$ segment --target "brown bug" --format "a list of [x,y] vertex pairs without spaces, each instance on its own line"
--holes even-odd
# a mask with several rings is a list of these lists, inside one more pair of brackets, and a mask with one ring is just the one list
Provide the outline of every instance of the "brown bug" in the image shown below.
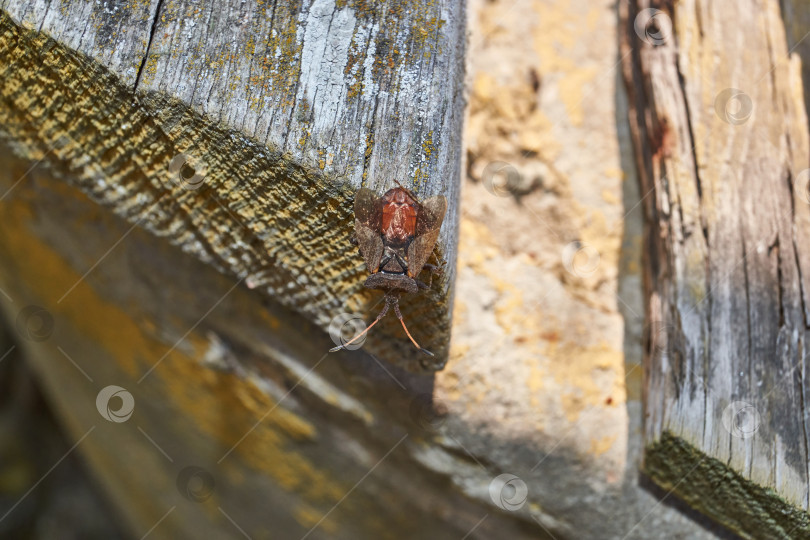
[[358,246],[370,273],[364,284],[367,288],[385,291],[385,304],[375,320],[362,332],[343,345],[332,348],[329,352],[335,352],[351,344],[366,333],[385,316],[391,306],[402,325],[408,337],[418,350],[430,356],[435,356],[429,351],[421,347],[410,334],[403,320],[398,303],[400,295],[404,293],[415,293],[430,286],[416,279],[424,268],[432,275],[438,268],[426,263],[438,238],[439,232],[447,207],[446,197],[439,195],[420,202],[412,192],[397,182],[398,186],[389,190],[381,198],[371,189],[360,188],[355,197],[354,207],[355,217],[355,237],[352,242]]

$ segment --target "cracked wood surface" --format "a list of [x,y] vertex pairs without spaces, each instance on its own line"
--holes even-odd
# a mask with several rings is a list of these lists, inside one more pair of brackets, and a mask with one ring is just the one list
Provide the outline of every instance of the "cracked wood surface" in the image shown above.
[[[690,0],[677,3],[621,2],[624,79],[630,96],[630,121],[642,191],[647,225],[644,271],[649,327],[645,364],[645,470],[660,486],[673,491],[693,506],[746,537],[793,537],[810,534],[808,518],[807,357],[810,280],[810,219],[808,126],[799,55],[790,52],[780,7],[777,1],[736,3]],[[663,10],[647,35],[643,31],[649,8]],[[673,32],[667,34],[666,20],[672,21]]]
[[[125,218],[173,241],[183,249],[301,313],[325,330],[337,314],[359,312],[366,320],[378,296],[362,288],[364,273],[361,256],[348,242],[352,227],[351,203],[354,191],[362,185],[381,191],[400,181],[424,198],[442,192],[450,202],[434,257],[447,262],[444,274],[427,293],[402,301],[403,311],[413,334],[438,356],[431,369],[441,369],[448,353],[450,306],[455,269],[465,15],[461,3],[386,2],[370,4],[346,1],[197,3],[172,1],[87,3],[42,1],[2,2],[3,136],[20,156],[48,161],[55,171]],[[408,369],[420,370],[419,359],[395,322],[386,320],[368,337],[366,350]],[[202,182],[191,187],[186,179],[196,173]]]

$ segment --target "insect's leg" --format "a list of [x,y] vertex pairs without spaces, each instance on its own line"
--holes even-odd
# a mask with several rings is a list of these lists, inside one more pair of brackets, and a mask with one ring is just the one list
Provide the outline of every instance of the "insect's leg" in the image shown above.
[[427,263],[423,266],[423,270],[428,271],[429,275],[429,280],[427,285],[417,280],[417,285],[421,288],[429,289],[432,285],[432,280],[435,274],[440,274],[443,272],[444,262],[441,266],[437,266],[432,264]]
[[330,352],[335,352],[346,347],[354,342],[369,331],[372,327],[384,317],[390,307],[387,301],[374,321],[367,328],[357,335],[353,337],[350,341],[342,345],[333,348],[328,351]]
[[434,356],[434,354],[428,350],[421,347],[414,339],[411,335],[406,326],[404,322],[403,318],[399,309],[398,303],[394,303],[394,308],[395,314],[401,323],[407,335],[416,348],[421,352],[430,356]]

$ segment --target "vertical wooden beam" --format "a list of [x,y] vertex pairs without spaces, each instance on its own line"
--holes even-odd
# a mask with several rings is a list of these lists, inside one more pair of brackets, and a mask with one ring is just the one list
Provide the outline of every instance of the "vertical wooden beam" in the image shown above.
[[621,3],[624,78],[630,97],[630,119],[642,192],[646,195],[645,285],[650,329],[645,366],[645,470],[656,483],[674,492],[701,511],[747,537],[793,537],[808,533],[807,338],[810,279],[810,220],[808,131],[799,58],[789,53],[779,2],[709,2],[693,0],[678,3],[635,1]]

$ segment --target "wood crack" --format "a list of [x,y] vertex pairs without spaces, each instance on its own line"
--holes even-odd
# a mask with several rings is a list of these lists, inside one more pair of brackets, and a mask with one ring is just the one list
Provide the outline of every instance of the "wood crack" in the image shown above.
[[798,276],[798,283],[800,291],[800,302],[802,310],[802,317],[805,329],[810,330],[810,319],[808,319],[808,312],[806,302],[806,296],[807,292],[804,285],[804,279],[802,275],[802,267],[800,259],[800,255],[799,246],[796,240],[795,228],[796,224],[795,217],[796,215],[794,185],[795,180],[789,168],[787,174],[789,186],[788,187],[790,196],[791,212],[791,240],[793,247],[794,259]]
[[48,13],[49,13],[52,2],[51,0],[49,0],[49,1],[38,27],[38,31],[41,32],[44,24],[47,18]]
[[[810,456],[810,443],[808,440],[807,417],[808,418],[806,397],[805,390],[805,383],[807,374],[805,367],[805,360],[806,338],[800,337],[797,344],[797,357],[799,362],[801,362],[801,368],[798,370],[800,379],[798,384],[800,397],[801,417],[802,421],[800,423],[802,428],[803,436],[804,456]],[[806,490],[805,494],[804,507],[806,511],[810,507],[810,490]],[[805,461],[805,470],[806,478],[810,479],[810,460]]]
[[147,62],[156,30],[159,19],[160,13],[164,0],[158,0],[153,20],[150,29],[146,50],[137,72],[135,84],[132,91],[136,91],[140,83],[143,70]]
[[769,247],[769,256],[776,255],[777,279],[778,284],[777,291],[777,301],[779,316],[778,328],[784,328],[786,319],[785,314],[784,298],[785,294],[784,289],[785,286],[782,269],[781,258],[780,239],[778,231],[777,231],[774,242]]
[[707,249],[709,243],[708,226],[704,211],[703,196],[703,187],[699,173],[698,160],[696,149],[697,143],[695,138],[691,111],[686,89],[686,82],[676,57],[674,64],[678,78],[679,86],[685,111],[685,127],[689,136],[690,155],[692,162],[692,170],[694,177],[699,204],[701,226]]

